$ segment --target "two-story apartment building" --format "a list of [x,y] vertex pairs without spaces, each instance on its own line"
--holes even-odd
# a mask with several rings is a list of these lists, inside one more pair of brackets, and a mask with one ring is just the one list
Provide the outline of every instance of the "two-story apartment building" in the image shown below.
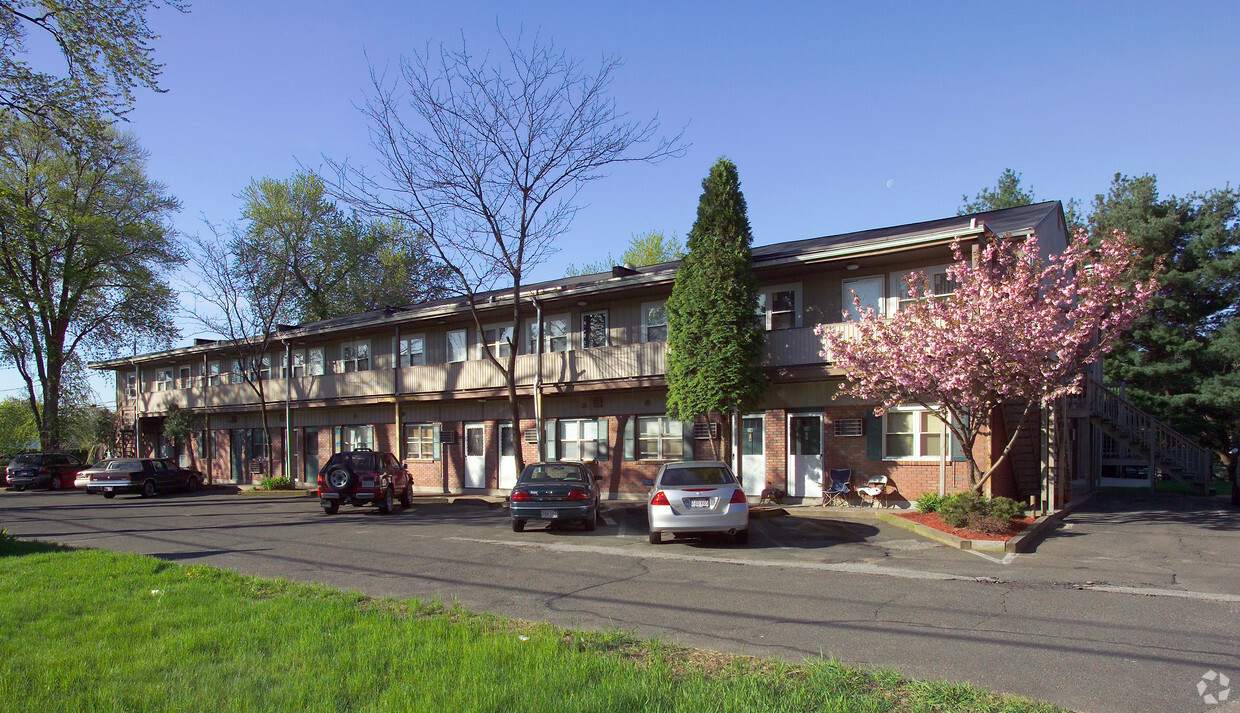
[[[213,482],[249,482],[260,471],[311,483],[331,452],[365,446],[392,451],[408,465],[419,490],[430,492],[503,492],[516,480],[514,449],[522,448],[527,463],[539,459],[535,399],[539,400],[545,458],[590,461],[612,497],[640,497],[646,490],[642,483],[666,461],[711,456],[709,433],[724,422],[690,424],[667,418],[665,408],[666,300],[672,289],[676,262],[531,284],[543,318],[541,358],[533,313],[524,324],[511,324],[511,299],[501,292],[483,296],[483,328],[478,330],[463,300],[444,300],[283,328],[277,346],[260,364],[272,427],[271,464],[255,462],[265,443],[256,395],[238,376],[244,366],[228,359],[226,346],[215,342],[91,364],[116,373],[118,413],[131,448],[174,456],[205,471]],[[757,247],[752,254],[761,289],[759,318],[768,332],[764,364],[771,384],[760,404],[723,429],[724,448],[752,497],[773,486],[796,498],[819,498],[828,468],[852,468],[856,476],[887,475],[903,499],[967,488],[968,478],[960,448],[931,414],[913,407],[873,416],[872,405],[833,397],[842,379],[812,329],[821,322],[843,329],[842,310],[852,309],[852,294],[887,314],[900,308],[902,277],[913,269],[941,275],[952,258],[950,243],[1036,234],[1045,250],[1062,250],[1067,238],[1062,206],[1049,203]],[[1074,446],[1055,463],[1044,446],[1060,436],[1034,433],[1020,450],[1031,473],[1017,473],[1022,459],[995,481],[997,491],[1054,505],[1065,498],[1069,473],[1087,465],[1094,446]],[[508,339],[514,343],[522,422],[513,425],[502,374],[481,353],[484,342],[506,355]],[[162,436],[162,418],[172,403],[202,414],[204,431],[188,444],[169,444]],[[1078,417],[1080,429],[1061,426],[1062,435],[1086,433],[1089,420]],[[982,439],[980,463],[989,461],[989,443]]]

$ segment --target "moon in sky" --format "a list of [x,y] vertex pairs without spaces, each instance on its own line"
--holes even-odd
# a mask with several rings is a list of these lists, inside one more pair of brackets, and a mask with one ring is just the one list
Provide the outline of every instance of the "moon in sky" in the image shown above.
[[895,182],[895,178],[891,178],[886,181],[886,187],[890,189],[891,188],[892,188]]

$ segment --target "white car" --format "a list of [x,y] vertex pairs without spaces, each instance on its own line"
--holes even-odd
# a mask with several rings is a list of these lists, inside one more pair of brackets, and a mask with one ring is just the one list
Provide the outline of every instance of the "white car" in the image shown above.
[[661,544],[665,532],[674,536],[684,534],[723,533],[731,536],[734,543],[743,544],[748,541],[749,513],[747,498],[742,486],[727,464],[717,461],[690,461],[664,464],[656,479],[648,501],[648,515],[651,544]]

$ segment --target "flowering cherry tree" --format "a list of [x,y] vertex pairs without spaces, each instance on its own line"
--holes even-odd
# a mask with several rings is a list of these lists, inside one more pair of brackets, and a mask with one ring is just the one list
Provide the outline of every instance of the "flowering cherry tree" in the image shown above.
[[[845,383],[838,394],[879,402],[876,414],[901,404],[916,403],[939,417],[962,446],[969,465],[970,483],[978,491],[1006,458],[1034,408],[1080,391],[1085,366],[1112,349],[1116,339],[1144,312],[1157,286],[1156,278],[1138,279],[1139,249],[1119,231],[1090,243],[1084,231],[1077,232],[1061,255],[1041,256],[1035,235],[1023,241],[1004,237],[983,244],[973,260],[967,258],[958,239],[952,246],[955,262],[947,271],[955,292],[936,296],[922,273],[912,273],[904,278],[910,300],[887,318],[853,300],[860,315],[854,330],[840,330],[821,323],[815,328],[824,345],[823,357],[848,371]],[[989,428],[992,412],[1006,400],[1024,400],[1027,406],[1001,454],[983,474],[974,458],[973,447],[981,430]]]

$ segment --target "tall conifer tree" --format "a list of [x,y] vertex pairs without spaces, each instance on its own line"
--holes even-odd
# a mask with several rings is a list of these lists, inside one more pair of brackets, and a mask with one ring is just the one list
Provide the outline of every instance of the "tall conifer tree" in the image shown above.
[[[758,285],[753,269],[751,251],[752,235],[736,166],[726,158],[720,158],[704,181],[697,217],[687,239],[688,252],[677,273],[668,303],[667,407],[669,417],[687,421],[714,413],[725,414],[754,405],[767,385],[760,365],[766,334],[755,315],[758,307]],[[715,456],[719,457],[718,440],[711,438]]]

